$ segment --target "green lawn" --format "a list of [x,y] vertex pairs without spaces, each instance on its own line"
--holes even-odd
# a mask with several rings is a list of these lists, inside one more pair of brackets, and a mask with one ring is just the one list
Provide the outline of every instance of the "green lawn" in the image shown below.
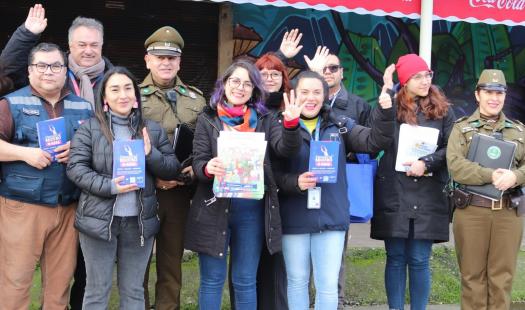
[[[383,282],[383,272],[385,261],[385,253],[383,249],[349,249],[346,258],[347,264],[346,294],[347,304],[362,305],[385,304],[386,299]],[[457,304],[459,300],[460,287],[459,276],[454,249],[439,246],[434,248],[431,264],[433,281],[430,302],[434,304]],[[183,282],[182,301],[184,310],[197,309],[197,293],[199,281],[198,261],[196,255],[188,255],[183,265]],[[513,302],[525,302],[525,252],[521,251],[519,256],[517,274],[514,281],[513,292]],[[32,304],[31,309],[38,309],[38,302],[40,286],[40,273],[37,268],[32,293]],[[154,297],[153,286],[156,268],[154,260],[150,270],[150,295]],[[109,309],[118,309],[118,294],[114,288],[111,297],[111,304]],[[230,309],[229,304],[228,290],[225,286],[223,297],[223,309]]]

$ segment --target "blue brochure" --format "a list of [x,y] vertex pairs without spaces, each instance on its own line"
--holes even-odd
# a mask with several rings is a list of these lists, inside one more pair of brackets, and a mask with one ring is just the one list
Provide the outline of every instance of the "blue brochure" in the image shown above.
[[56,161],[56,157],[57,153],[54,152],[54,149],[58,147],[67,143],[67,134],[65,121],[64,117],[58,117],[60,118],[51,119],[43,121],[37,122],[37,128],[39,147],[43,150],[51,154],[52,158],[52,161]]
[[140,188],[145,188],[145,159],[144,144],[143,140],[115,140],[113,143],[113,178],[123,176],[126,178],[120,183],[121,185],[136,184]]
[[337,181],[338,160],[340,143],[336,141],[318,141],[312,140],[310,143],[309,171],[314,173],[317,179],[316,183],[336,183]]

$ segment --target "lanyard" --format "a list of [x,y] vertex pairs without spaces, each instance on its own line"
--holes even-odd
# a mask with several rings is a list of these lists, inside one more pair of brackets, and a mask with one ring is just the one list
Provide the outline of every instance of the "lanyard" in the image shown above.
[[[314,130],[315,134],[315,136],[313,136],[311,135],[314,141],[319,141],[319,134],[320,128],[321,118],[322,117],[318,116],[318,120],[316,124],[316,126]],[[309,130],[306,126],[302,120],[300,120],[300,122],[301,126],[309,132],[310,132]]]
[[335,101],[336,100],[338,95],[341,90],[341,86],[339,89],[333,96],[330,103],[330,107],[333,107],[333,105]]
[[[68,74],[70,78],[71,82],[73,85],[74,91],[77,96],[80,96],[80,89],[78,84],[76,80],[76,78],[72,72],[73,71],[68,70]],[[99,79],[98,77],[95,81],[92,82],[92,87],[94,87],[96,83]]]

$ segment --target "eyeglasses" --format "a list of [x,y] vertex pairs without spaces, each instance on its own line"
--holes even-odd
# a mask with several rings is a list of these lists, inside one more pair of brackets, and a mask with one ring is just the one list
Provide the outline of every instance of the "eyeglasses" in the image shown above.
[[250,90],[253,89],[253,85],[250,81],[246,81],[241,83],[241,80],[237,78],[230,77],[228,80],[229,85],[234,88],[237,88],[242,85],[242,89]]
[[35,63],[37,64],[32,64],[30,65],[35,67],[37,72],[41,73],[45,73],[46,72],[49,67],[53,73],[60,73],[65,66],[66,65],[64,65],[57,63],[52,64],[40,63]]
[[262,76],[263,80],[267,80],[269,76],[272,79],[270,80],[275,80],[280,78],[282,77],[282,73],[280,72],[273,72],[271,73],[261,73],[261,78]]
[[343,67],[339,65],[330,65],[323,68],[323,73],[328,69],[330,73],[335,73],[341,68]]
[[417,82],[420,82],[424,80],[430,80],[432,79],[434,74],[433,71],[429,71],[423,74],[417,74],[413,76],[412,76],[411,80],[412,79]]

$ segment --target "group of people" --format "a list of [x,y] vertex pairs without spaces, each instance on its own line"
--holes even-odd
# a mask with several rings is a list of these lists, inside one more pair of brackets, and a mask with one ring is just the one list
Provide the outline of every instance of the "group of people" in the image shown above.
[[[315,309],[339,309],[344,298],[344,262],[350,219],[347,189],[360,180],[347,179],[345,165],[359,153],[381,154],[375,180],[371,238],[384,240],[386,252],[385,287],[390,309],[404,309],[407,274],[411,309],[426,309],[431,289],[430,257],[433,243],[448,241],[451,212],[462,285],[461,309],[509,309],[511,287],[524,225],[506,191],[525,184],[524,126],[502,114],[507,86],[501,70],[484,70],[474,93],[479,107],[473,115],[456,120],[450,102],[432,80],[434,74],[422,57],[407,53],[385,69],[382,88],[375,107],[345,89],[339,56],[320,46],[313,57],[304,56],[308,68],[290,81],[285,62],[300,53],[302,36],[296,28],[285,34],[278,52],[264,54],[254,62],[249,59],[237,59],[221,74],[207,103],[200,90],[183,82],[178,75],[185,41],[174,27],[161,27],[145,40],[145,63],[149,72],[140,85],[126,68],[115,66],[102,55],[103,25],[93,18],[76,17],[68,31],[69,51],[67,55],[54,43],[37,43],[47,24],[44,8],[38,4],[32,7],[24,24],[17,29],[1,54],[0,100],[0,301],[2,309],[27,309],[36,262],[42,269],[42,309],[107,309],[115,261],[121,309],[149,309],[148,276],[154,242],[157,267],[155,309],[179,309],[182,282],[181,263],[184,248],[198,253],[200,274],[199,309],[221,309],[223,287],[228,278],[232,309],[310,309],[309,284],[312,270],[315,289]],[[227,169],[216,148],[220,131],[264,133],[267,144],[264,160],[264,195],[262,199],[220,198],[213,193],[213,179],[224,175]],[[517,142],[511,169],[489,169],[467,159],[467,152],[474,133],[490,134],[501,133],[503,139]],[[113,141],[143,139],[146,173],[144,189],[132,184],[123,185],[123,176],[113,177]],[[438,129],[435,152],[403,163],[404,171],[395,170],[402,124]],[[457,186],[491,184],[505,192],[496,209],[492,200],[472,194],[466,207],[453,211],[445,190],[451,178]],[[310,150],[328,140],[337,151],[335,183],[322,183],[309,168]],[[55,157],[39,148],[36,123],[61,116],[66,120],[67,143],[54,149]],[[173,150],[174,133],[180,123],[194,129],[192,161],[179,162]],[[394,85],[394,71],[400,83]]]

